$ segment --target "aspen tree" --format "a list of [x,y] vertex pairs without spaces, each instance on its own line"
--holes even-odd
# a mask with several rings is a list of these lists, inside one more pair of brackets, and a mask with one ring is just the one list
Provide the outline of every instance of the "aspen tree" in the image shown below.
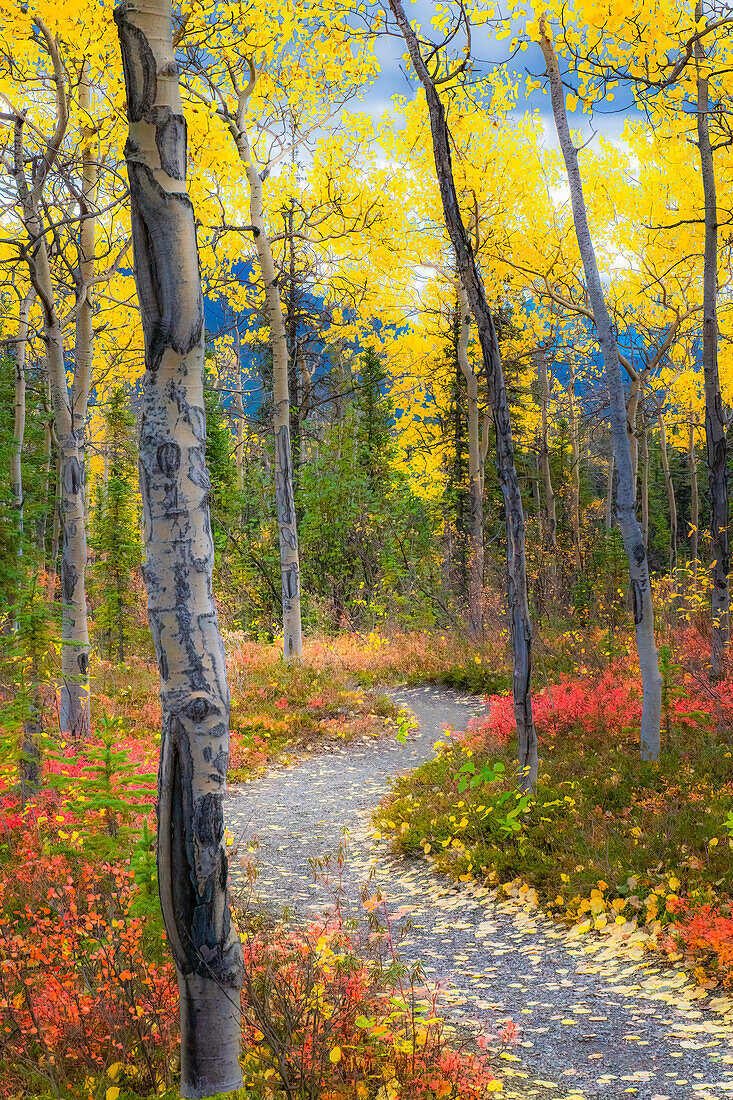
[[124,69],[129,130],[126,152],[131,198],[135,274],[145,335],[145,371],[140,432],[140,479],[144,513],[148,612],[160,673],[163,722],[159,777],[158,824],[158,878],[164,925],[178,974],[181,1016],[181,1095],[195,1099],[240,1087],[240,992],[243,976],[242,947],[229,909],[223,811],[229,750],[229,694],[223,648],[212,591],[213,548],[208,501],[210,483],[205,461],[204,366],[204,321],[194,213],[186,188],[186,129],[173,50],[171,0],[131,0],[115,9]]
[[[702,42],[697,37],[694,50],[697,92],[696,119],[704,204],[704,257],[703,290],[702,355],[705,398],[705,423],[709,479],[710,507],[712,599],[711,663],[710,674],[714,680],[722,676],[728,632],[730,608],[729,574],[730,570],[730,544],[728,528],[730,517],[727,476],[727,442],[718,366],[718,313],[717,309],[718,229],[718,215],[715,174],[710,128],[709,65]],[[696,23],[704,19],[702,2],[698,1],[695,8]]]
[[457,285],[461,315],[458,345],[458,361],[466,383],[467,406],[469,499],[469,616],[471,632],[477,639],[483,635],[484,623],[483,598],[484,551],[483,538],[483,487],[478,394],[478,378],[468,355],[471,318],[468,296],[463,282],[459,280]]
[[553,45],[548,33],[546,21],[543,16],[540,21],[540,44],[547,69],[554,119],[567,172],[576,234],[609,393],[613,449],[618,478],[616,497],[616,513],[627,556],[629,567],[638,653],[642,678],[643,696],[640,741],[642,759],[655,760],[660,755],[661,682],[654,628],[654,614],[646,548],[635,510],[635,481],[630,443],[627,431],[627,408],[619,361],[619,353],[604,295],[589,227],[576,147],[573,143],[567,119],[564,89]]
[[497,449],[496,462],[505,507],[508,575],[507,598],[510,619],[513,651],[513,686],[514,708],[517,729],[519,770],[523,789],[535,789],[537,778],[537,740],[532,711],[531,688],[532,651],[532,628],[529,614],[526,567],[524,510],[515,463],[508,398],[494,320],[460,210],[453,174],[449,133],[444,106],[422,53],[417,35],[407,19],[400,0],[390,0],[390,7],[406,43],[414,70],[424,89],[430,120],[434,159],[446,227],[455,252],[457,275],[463,282],[477,329],[495,428]]
[[44,139],[44,151],[31,180],[27,177],[24,138],[25,114],[15,114],[13,160],[10,170],[14,177],[22,220],[28,240],[25,252],[32,282],[43,311],[43,337],[46,348],[52,406],[60,460],[60,502],[62,545],[61,587],[62,601],[62,666],[59,690],[59,716],[61,731],[65,736],[84,736],[89,729],[89,687],[88,678],[89,644],[85,583],[87,555],[83,447],[74,419],[74,397],[69,392],[62,329],[50,262],[48,229],[43,209],[43,192],[49,175],[56,163],[68,128],[69,108],[65,71],[57,42],[42,19],[37,16],[33,18],[51,62],[55,92],[55,123],[53,133]]

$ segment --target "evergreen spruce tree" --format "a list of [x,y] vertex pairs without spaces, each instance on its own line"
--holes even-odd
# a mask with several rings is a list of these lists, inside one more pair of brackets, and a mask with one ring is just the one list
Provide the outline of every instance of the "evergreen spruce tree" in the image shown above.
[[92,544],[96,557],[93,573],[93,588],[98,599],[97,620],[101,648],[110,658],[114,652],[118,661],[123,663],[126,646],[129,642],[135,604],[134,574],[142,559],[139,526],[136,449],[134,435],[135,417],[129,405],[129,396],[126,387],[118,386],[112,390],[105,413],[108,472],[106,483],[99,483],[93,519]]

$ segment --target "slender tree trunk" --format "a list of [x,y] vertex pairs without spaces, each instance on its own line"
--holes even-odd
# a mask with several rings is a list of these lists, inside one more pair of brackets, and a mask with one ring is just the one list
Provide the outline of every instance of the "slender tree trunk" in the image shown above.
[[[715,174],[709,128],[709,94],[708,79],[704,69],[705,54],[701,43],[696,41],[695,52],[697,67],[697,130],[703,188],[705,233],[704,251],[702,348],[705,400],[705,420],[711,515],[712,594],[711,679],[717,679],[722,675],[728,634],[730,553],[728,527],[729,513],[727,478],[727,445],[718,366],[717,265],[718,251],[718,218]],[[703,4],[698,2],[695,9],[696,20],[703,19]]]
[[[62,630],[61,681],[59,685],[59,716],[61,732],[65,737],[83,737],[89,730],[89,684],[88,679],[89,645],[85,583],[87,551],[83,460],[73,422],[72,404],[67,383],[67,367],[50,265],[48,240],[40,211],[40,196],[36,186],[29,188],[25,173],[22,137],[23,120],[17,120],[15,129],[14,172],[26,231],[30,242],[29,255],[31,279],[42,306],[51,398],[61,463],[62,591]],[[62,78],[58,57],[53,57],[59,101],[63,101],[63,93],[59,88]]]
[[641,506],[641,528],[643,540],[648,554],[649,524],[649,460],[648,431],[645,419],[642,424],[640,449],[641,463],[641,484],[640,488]]
[[699,557],[698,543],[699,509],[697,469],[695,450],[695,414],[691,406],[688,437],[688,466],[690,478],[691,493],[690,514],[690,559],[692,570],[693,590],[697,585],[697,573]]
[[626,423],[626,429],[630,447],[633,477],[635,487],[637,480],[638,473],[639,447],[636,426],[639,403],[642,386],[642,379],[640,373],[636,372],[630,376]]
[[12,506],[16,516],[16,532],[18,540],[17,557],[21,563],[23,555],[24,501],[21,458],[23,449],[26,417],[26,361],[30,311],[35,297],[35,292],[32,287],[26,294],[20,305],[18,332],[13,355],[14,371],[14,422],[13,441],[10,458],[10,483]]
[[580,520],[580,451],[578,417],[575,402],[575,367],[571,366],[571,379],[567,389],[569,408],[569,422],[572,456],[571,487],[571,518],[577,571],[581,573],[583,568]]
[[61,452],[57,450],[55,466],[52,527],[50,559],[49,563],[47,589],[47,600],[51,603],[55,600],[58,569],[59,548],[61,533]]
[[476,264],[472,246],[461,216],[452,169],[449,132],[444,107],[421,53],[417,37],[406,17],[400,0],[390,0],[390,6],[406,42],[416,72],[424,88],[430,119],[435,166],[447,231],[455,251],[458,277],[463,281],[477,329],[487,381],[487,389],[496,431],[496,465],[505,506],[508,574],[507,600],[510,619],[513,651],[513,692],[518,741],[519,771],[524,789],[534,789],[537,778],[537,741],[531,702],[532,630],[529,614],[525,550],[525,526],[521,492],[514,459],[509,403],[493,316],[487,302],[483,283]]
[[285,659],[302,655],[299,552],[296,515],[294,500],[292,454],[290,427],[289,364],[287,335],[272,249],[264,222],[263,183],[251,153],[245,120],[247,102],[254,86],[253,81],[249,90],[242,92],[236,120],[229,124],[247,176],[250,194],[250,215],[254,233],[254,239],[264,283],[266,311],[269,323],[273,362],[273,386],[276,496],[281,564],[283,616],[283,643]]
[[49,500],[52,442],[51,425],[46,417],[44,408],[44,457],[43,478],[41,492],[41,498],[44,503],[44,507],[40,510],[36,525],[36,547],[39,557],[39,572],[45,572],[47,561],[46,555],[47,551],[46,543],[49,508]]
[[194,213],[186,188],[186,134],[173,49],[171,0],[131,0],[115,9],[123,62],[130,133],[125,147],[130,185],[135,274],[145,337],[145,371],[140,436],[140,476],[145,524],[146,563],[144,568],[150,623],[160,671],[163,720],[158,797],[158,872],[160,897],[167,937],[178,973],[181,1013],[181,1096],[197,1098],[240,1088],[240,992],[243,975],[241,942],[230,915],[223,810],[229,752],[229,688],[212,587],[213,551],[209,511],[210,482],[205,460],[204,363],[204,320]]
[[549,378],[545,350],[538,350],[536,354],[538,373],[540,382],[541,404],[541,433],[539,457],[540,470],[544,489],[545,507],[545,525],[544,540],[545,548],[553,552],[557,551],[557,528],[555,495],[552,483],[549,447],[548,422],[548,412],[550,393]]
[[629,565],[636,635],[643,689],[643,701],[640,738],[642,759],[657,760],[660,748],[661,702],[661,683],[654,629],[654,616],[646,548],[635,512],[635,487],[630,443],[627,431],[627,410],[616,341],[604,296],[588,222],[576,149],[573,145],[566,114],[564,89],[555,54],[543,17],[540,22],[541,39],[540,44],[547,67],[555,123],[568,177],[575,228],[591,306],[595,319],[602,360],[609,391],[611,411],[611,428],[618,479],[616,511]]
[[614,509],[614,487],[615,457],[612,450],[609,460],[607,483],[606,502],[606,529],[610,531],[612,524],[612,520]]
[[484,550],[483,541],[483,512],[478,391],[478,379],[468,357],[471,317],[467,294],[464,285],[458,281],[458,290],[461,313],[461,325],[458,346],[458,361],[466,383],[467,401],[469,499],[469,615],[471,634],[478,639],[483,636],[484,623],[483,600]]
[[678,523],[675,493],[670,470],[667,447],[666,425],[661,411],[657,418],[660,437],[661,458],[669,509],[670,526],[669,567],[672,574],[677,566]]

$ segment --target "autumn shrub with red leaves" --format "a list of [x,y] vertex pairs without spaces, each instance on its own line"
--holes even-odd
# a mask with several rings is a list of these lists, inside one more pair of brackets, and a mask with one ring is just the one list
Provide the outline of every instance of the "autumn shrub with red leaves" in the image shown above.
[[489,716],[438,742],[438,756],[397,781],[375,818],[401,851],[425,853],[440,869],[466,882],[476,878],[510,892],[529,888],[547,910],[584,931],[620,928],[630,937],[639,929],[648,947],[669,945],[675,960],[684,959],[710,980],[733,988],[733,671],[729,666],[718,683],[709,681],[706,643],[693,629],[670,633],[659,651],[663,685],[662,751],[658,762],[642,762],[639,750],[641,691],[638,669],[631,646],[605,670],[580,665],[578,672],[534,692],[533,707],[540,748],[539,782],[535,798],[523,797],[516,784],[514,702],[507,696],[491,696]]
[[301,928],[280,927],[244,934],[245,978],[244,998],[244,1084],[258,1096],[271,1095],[273,1085],[287,1097],[384,1098],[479,1100],[503,1088],[491,1064],[498,1051],[517,1040],[507,1029],[494,1036],[480,1035],[478,1043],[456,1043],[440,1013],[436,992],[427,988],[418,972],[401,965],[392,949],[389,922],[369,939],[387,945],[387,966],[380,952],[365,957],[356,932],[348,932],[338,919]]

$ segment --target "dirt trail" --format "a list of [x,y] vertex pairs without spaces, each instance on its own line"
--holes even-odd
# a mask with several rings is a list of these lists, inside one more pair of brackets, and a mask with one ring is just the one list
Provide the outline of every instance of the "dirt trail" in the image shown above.
[[492,1028],[508,1016],[521,1028],[520,1062],[508,1062],[504,1095],[532,1096],[596,1100],[676,1100],[733,1098],[733,1025],[698,1005],[693,987],[675,970],[618,957],[601,936],[573,940],[558,924],[521,908],[516,901],[496,904],[475,886],[457,888],[432,872],[426,860],[406,860],[393,854],[386,842],[373,840],[369,814],[388,789],[390,777],[411,769],[433,755],[433,745],[448,725],[459,730],[482,707],[477,699],[446,689],[419,687],[392,692],[395,702],[411,708],[421,725],[403,745],[387,740],[352,743],[338,751],[315,755],[294,767],[280,768],[249,785],[231,790],[227,805],[227,826],[237,837],[257,837],[262,865],[257,887],[261,904],[278,908],[290,905],[299,916],[321,911],[330,904],[329,892],[314,877],[309,859],[333,855],[348,830],[349,858],[343,882],[348,905],[357,912],[359,888],[373,869],[391,910],[410,906],[412,926],[400,949],[404,958],[421,960],[429,977],[442,985],[452,1022],[487,1021]]

